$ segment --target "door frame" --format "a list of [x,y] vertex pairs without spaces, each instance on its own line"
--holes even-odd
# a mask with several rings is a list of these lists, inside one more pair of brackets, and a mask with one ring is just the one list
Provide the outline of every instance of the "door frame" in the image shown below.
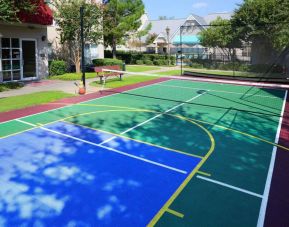
[[[21,59],[21,80],[25,81],[34,80],[39,78],[38,71],[38,54],[37,43],[37,39],[29,38],[20,38],[20,43]],[[35,63],[36,77],[32,77],[24,78],[23,69],[23,60],[24,62],[23,56],[22,41],[34,41],[35,45]]]

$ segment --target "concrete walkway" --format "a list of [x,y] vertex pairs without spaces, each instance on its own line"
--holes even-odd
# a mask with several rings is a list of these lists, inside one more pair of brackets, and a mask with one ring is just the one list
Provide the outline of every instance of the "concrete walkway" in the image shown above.
[[[76,94],[77,90],[77,88],[74,84],[75,81],[50,80],[49,80],[40,80],[42,81],[38,81],[30,82],[26,83],[24,87],[19,89],[13,89],[8,91],[0,92],[0,98],[10,97],[12,96],[23,95],[37,92],[46,91],[62,91],[66,93],[75,94]],[[162,67],[160,66],[158,70],[154,70],[143,72],[144,74],[147,73],[151,74],[155,73],[156,74],[162,72],[181,69],[178,66],[174,67]],[[97,80],[94,78],[92,79],[88,79],[86,80],[87,88],[87,94],[99,91],[100,87],[95,87],[88,85],[92,82]]]
[[[62,91],[66,93],[75,94],[75,93],[78,89],[77,88],[74,84],[75,81],[71,81],[51,80],[40,80],[42,81],[37,81],[26,83],[23,88],[17,89],[13,89],[8,91],[0,92],[0,98],[10,97],[12,96],[23,95],[37,92],[46,91]],[[94,87],[89,85],[92,81],[96,81],[96,79],[88,79],[86,80],[87,88],[87,93],[91,93],[99,91],[99,87]]]
[[155,74],[163,72],[176,70],[180,70],[180,67],[179,66],[175,66],[173,67],[160,67],[160,69],[148,71],[142,72],[145,73],[155,73]]

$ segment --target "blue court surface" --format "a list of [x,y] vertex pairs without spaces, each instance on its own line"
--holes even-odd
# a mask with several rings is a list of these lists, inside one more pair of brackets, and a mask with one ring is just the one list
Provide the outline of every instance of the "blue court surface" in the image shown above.
[[1,148],[0,155],[0,195],[1,199],[0,208],[0,226],[94,226],[97,222],[99,227],[105,225],[116,226],[144,226],[151,220],[198,164],[201,159],[162,148],[153,146],[125,138],[63,122],[58,122],[30,130],[16,135],[1,139],[0,144]]

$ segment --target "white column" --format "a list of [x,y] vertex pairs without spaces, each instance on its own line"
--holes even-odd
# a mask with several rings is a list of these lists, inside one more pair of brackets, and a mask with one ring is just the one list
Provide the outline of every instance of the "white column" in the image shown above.
[[158,51],[158,43],[156,41],[155,46],[155,52],[157,55]]

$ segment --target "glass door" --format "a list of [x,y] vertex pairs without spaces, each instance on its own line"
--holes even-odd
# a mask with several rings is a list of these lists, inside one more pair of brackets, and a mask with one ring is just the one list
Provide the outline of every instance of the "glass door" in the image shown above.
[[37,77],[36,68],[36,41],[34,40],[22,40],[22,65],[23,79],[29,79],[35,78]]
[[20,52],[21,54],[20,44],[20,40],[16,38],[2,38],[1,41],[1,57],[3,82],[7,81],[20,80],[21,78],[21,66],[20,68],[21,57]]

